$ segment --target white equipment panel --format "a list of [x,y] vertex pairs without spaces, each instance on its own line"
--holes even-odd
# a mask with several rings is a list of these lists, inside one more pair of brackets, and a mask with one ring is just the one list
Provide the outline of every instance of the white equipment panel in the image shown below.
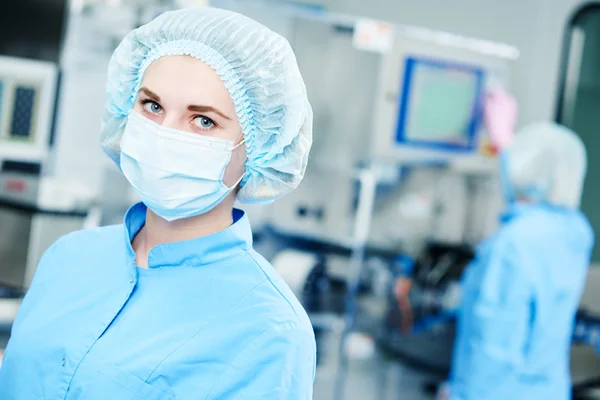
[[56,65],[49,62],[10,57],[0,56],[0,160],[7,159],[43,163],[48,154],[49,138],[52,128],[55,106],[57,77],[58,71]]
[[505,85],[508,79],[508,66],[506,60],[461,48],[440,45],[405,37],[397,37],[393,47],[383,58],[380,73],[379,89],[375,104],[372,154],[374,159],[404,163],[418,162],[449,162],[477,158],[482,158],[479,151],[482,127],[481,120],[483,99],[488,88],[492,85]]

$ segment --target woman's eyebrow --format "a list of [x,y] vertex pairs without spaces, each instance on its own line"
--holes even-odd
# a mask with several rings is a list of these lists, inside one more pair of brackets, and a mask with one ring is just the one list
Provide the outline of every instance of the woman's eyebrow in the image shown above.
[[198,112],[212,112],[228,120],[231,120],[231,118],[227,116],[218,110],[210,106],[192,105],[191,105],[187,107],[189,111]]
[[147,96],[153,100],[157,102],[160,102],[160,96],[158,96],[158,95],[147,88],[146,87],[142,87],[139,91],[143,93]]

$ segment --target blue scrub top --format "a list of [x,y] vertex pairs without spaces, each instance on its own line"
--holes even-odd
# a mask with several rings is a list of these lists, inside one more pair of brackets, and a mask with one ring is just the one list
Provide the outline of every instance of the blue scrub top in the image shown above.
[[575,315],[585,283],[595,236],[588,221],[581,212],[543,204],[529,205],[517,205],[504,216],[502,228],[480,247],[475,259],[466,270],[463,279],[463,299],[458,318],[457,335],[451,376],[450,395],[451,400],[473,400],[542,399],[569,400],[571,387],[569,364],[569,355]]
[[16,319],[0,372],[0,399],[36,400],[73,399],[99,400],[228,399],[311,399],[316,360],[316,349],[313,331],[307,315],[288,287],[268,262],[252,249],[252,236],[248,220],[242,211],[234,210],[234,224],[228,229],[207,237],[155,247],[149,254],[149,269],[136,267],[131,241],[145,223],[146,207],[138,203],[128,211],[123,225],[76,232],[61,238],[45,253]]

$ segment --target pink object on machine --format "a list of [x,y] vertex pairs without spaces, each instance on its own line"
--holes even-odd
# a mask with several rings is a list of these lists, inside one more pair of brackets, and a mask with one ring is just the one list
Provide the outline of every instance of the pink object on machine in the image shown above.
[[484,111],[484,117],[486,128],[493,144],[498,150],[502,150],[509,146],[514,138],[514,135],[518,112],[518,106],[515,98],[503,89],[498,88],[491,91],[486,97]]

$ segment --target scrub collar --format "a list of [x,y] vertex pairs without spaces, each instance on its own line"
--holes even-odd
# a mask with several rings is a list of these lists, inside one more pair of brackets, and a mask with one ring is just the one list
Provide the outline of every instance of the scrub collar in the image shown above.
[[501,216],[500,219],[501,223],[506,223],[526,213],[536,210],[544,209],[549,210],[556,212],[569,212],[574,211],[568,208],[556,206],[543,201],[530,203],[515,201],[517,202],[512,203]]
[[[246,251],[252,247],[252,234],[248,218],[242,210],[234,209],[233,214],[234,223],[227,229],[208,236],[184,241],[165,244],[154,247],[150,252],[148,258],[148,269],[163,267],[200,266],[212,264]],[[124,225],[126,246],[130,257],[134,260],[136,256],[131,244],[135,236],[145,224],[147,207],[141,202],[132,206],[125,215]]]
[[506,223],[528,211],[539,205],[539,204],[528,203],[520,202],[515,202],[510,204],[506,210],[501,214],[500,219],[501,223]]

